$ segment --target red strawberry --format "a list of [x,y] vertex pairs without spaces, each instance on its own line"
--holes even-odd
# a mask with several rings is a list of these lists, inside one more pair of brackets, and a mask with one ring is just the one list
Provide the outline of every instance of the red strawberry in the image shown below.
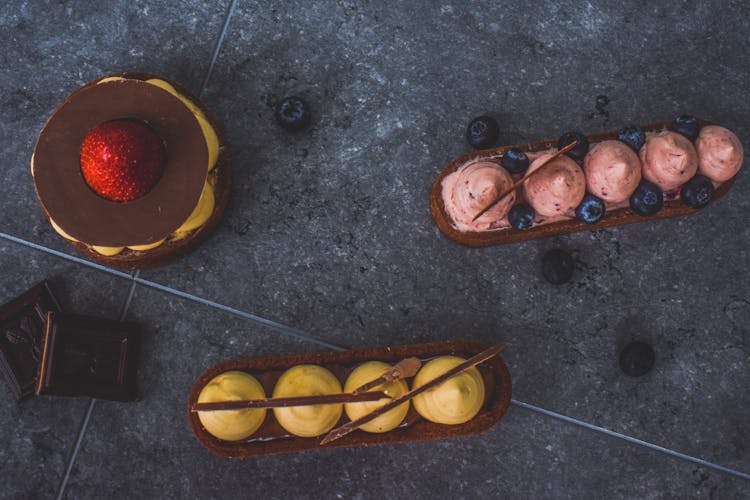
[[96,127],[88,133],[81,145],[80,160],[82,173],[88,185],[100,196],[112,201],[131,201],[144,195],[151,190],[161,176],[164,166],[165,152],[161,138],[148,126],[135,120],[122,119],[105,122]]

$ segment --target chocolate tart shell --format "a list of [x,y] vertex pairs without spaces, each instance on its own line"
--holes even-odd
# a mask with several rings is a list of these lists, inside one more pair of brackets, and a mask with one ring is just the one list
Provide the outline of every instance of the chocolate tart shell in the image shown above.
[[[156,74],[133,72],[123,72],[103,76],[87,84],[83,88],[95,85],[104,78],[113,77],[122,77],[128,79],[145,80],[157,78],[166,81],[182,95],[199,107],[215,131],[219,141],[219,153],[217,161],[212,172],[216,172],[217,178],[214,186],[215,204],[212,214],[204,224],[179,240],[167,241],[153,249],[145,251],[126,249],[114,256],[107,256],[100,254],[81,242],[66,240],[87,258],[104,265],[123,270],[132,270],[158,267],[174,262],[191,251],[207,239],[219,224],[230,198],[232,173],[230,158],[225,138],[214,115],[208,110],[201,100],[186,88],[178,83]],[[51,215],[45,212],[49,219]],[[44,207],[40,199],[40,206]]]
[[[214,453],[227,458],[240,458],[297,452],[317,449],[360,446],[370,446],[476,435],[489,429],[504,416],[510,405],[512,388],[511,379],[506,365],[499,355],[477,366],[484,380],[486,392],[485,401],[481,410],[474,418],[464,424],[450,425],[433,423],[420,417],[411,405],[405,421],[394,430],[378,434],[357,430],[337,440],[323,446],[319,444],[323,437],[304,438],[291,435],[278,424],[271,410],[267,412],[265,421],[257,432],[245,440],[235,441],[226,441],[216,438],[206,431],[196,413],[191,410],[204,386],[216,376],[227,371],[236,370],[247,372],[258,379],[269,397],[277,380],[286,369],[299,364],[314,364],[324,366],[337,376],[343,385],[349,373],[361,363],[372,360],[378,360],[393,364],[407,357],[416,356],[424,362],[435,357],[445,355],[455,355],[468,358],[486,349],[486,345],[468,341],[445,341],[441,342],[344,351],[334,351],[311,354],[253,358],[223,362],[205,371],[195,383],[188,400],[188,417],[193,433],[201,444]],[[336,427],[349,421],[344,412]]]
[[[471,247],[482,247],[533,240],[551,236],[613,227],[628,224],[688,215],[698,211],[687,206],[678,199],[664,202],[664,207],[655,215],[648,217],[639,216],[629,208],[620,208],[607,212],[603,219],[594,224],[587,224],[575,218],[534,226],[526,231],[512,228],[484,231],[460,231],[452,223],[452,219],[446,210],[442,196],[442,183],[445,178],[466,163],[485,160],[499,162],[499,158],[507,151],[515,147],[526,152],[539,152],[557,148],[557,139],[538,141],[533,143],[509,145],[491,149],[470,152],[451,161],[442,171],[433,185],[430,195],[430,207],[432,216],[439,229],[450,239],[460,244]],[[728,192],[736,179],[736,176],[722,183],[717,187],[710,203],[717,201]],[[618,131],[610,131],[601,133],[587,135],[591,144],[606,140],[617,139]],[[657,132],[667,129],[671,122],[659,122],[641,127],[646,132]],[[517,200],[522,200],[522,186],[517,191]],[[699,120],[701,126],[711,125],[707,120]]]

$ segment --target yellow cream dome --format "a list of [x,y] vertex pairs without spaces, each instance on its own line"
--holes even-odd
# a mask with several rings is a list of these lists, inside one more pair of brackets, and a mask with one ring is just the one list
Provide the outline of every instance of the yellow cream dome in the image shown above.
[[[358,366],[349,376],[345,384],[344,391],[348,393],[363,385],[376,379],[392,368],[389,364],[378,361],[371,361]],[[381,415],[360,427],[364,431],[374,433],[380,433],[389,431],[397,427],[406,417],[409,407],[409,401]],[[344,408],[349,419],[356,420],[374,411],[388,402],[387,398],[376,401],[355,403],[345,403]],[[386,384],[377,386],[372,391],[382,391],[392,398],[397,398],[408,392],[408,385],[403,379]]]
[[[209,433],[218,438],[229,441],[233,441],[245,439],[257,431],[264,421],[266,414],[266,409],[245,409],[239,410],[205,411],[197,413],[202,424]],[[253,377],[245,372],[235,371],[229,371],[216,376],[203,388],[198,397],[198,403],[261,399],[265,398],[265,393],[260,383]]]
[[[481,375],[477,369],[472,367],[437,386],[415,397],[413,403],[416,410],[422,417],[433,422],[445,424],[460,424],[469,421],[480,411],[485,399],[485,388]],[[454,356],[443,356],[430,361],[418,372],[413,381],[414,390],[467,360]]]
[[[289,432],[300,437],[314,437],[323,434],[332,429],[339,420],[343,410],[342,403],[332,404],[299,406],[273,409],[274,415],[281,426]],[[337,394],[342,392],[340,381],[329,370],[316,365],[297,365],[284,372],[277,382],[273,392],[273,397],[292,397]]]

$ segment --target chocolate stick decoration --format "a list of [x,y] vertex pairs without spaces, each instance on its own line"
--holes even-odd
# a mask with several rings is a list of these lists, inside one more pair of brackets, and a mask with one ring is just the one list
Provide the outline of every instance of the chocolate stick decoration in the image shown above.
[[406,378],[413,377],[421,367],[422,363],[420,359],[415,357],[411,357],[403,360],[396,364],[392,368],[376,379],[361,386],[352,391],[352,394],[360,394],[368,391],[382,384],[391,382]]
[[375,391],[358,394],[345,393],[322,395],[271,398],[252,400],[224,401],[220,402],[200,403],[195,403],[191,409],[192,412],[207,411],[218,411],[248,409],[271,408],[342,403],[375,401],[390,397],[381,391]]
[[552,161],[569,151],[577,145],[578,141],[574,140],[547,159],[538,167],[533,171],[528,173],[516,182],[509,188],[503,192],[493,201],[472,218],[472,222],[475,221],[496,205],[509,194],[513,192],[527,180],[535,174],[542,170],[543,167]]
[[347,423],[329,432],[320,443],[322,445],[329,443],[350,433],[372,420],[424,392],[465,371],[489,359],[497,354],[505,348],[508,344],[502,343],[499,345],[489,348],[423,385],[418,388],[414,389],[400,397],[394,399],[370,413],[356,420]]

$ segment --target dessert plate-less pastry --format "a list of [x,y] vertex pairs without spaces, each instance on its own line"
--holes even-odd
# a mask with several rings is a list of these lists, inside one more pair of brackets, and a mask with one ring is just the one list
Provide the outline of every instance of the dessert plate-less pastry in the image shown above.
[[53,229],[89,258],[112,267],[131,269],[159,266],[179,258],[204,240],[218,224],[228,201],[231,179],[229,157],[217,122],[200,101],[181,85],[158,76],[142,73],[120,73],[92,81],[69,96],[51,116],[40,133],[31,160],[31,171],[39,201]]
[[[644,127],[626,127],[619,131],[593,134],[566,133],[558,140],[549,140],[472,152],[455,159],[445,167],[433,185],[430,197],[431,213],[439,229],[452,240],[467,246],[477,247],[524,241],[549,236],[689,214],[726,194],[733,183],[744,161],[742,146],[735,134],[725,128],[688,116],[680,116],[672,122],[655,123]],[[573,147],[564,155],[555,154],[566,145]]]
[[[274,408],[256,431],[244,439],[228,440],[226,435],[234,435],[233,430],[224,428],[219,434],[202,423],[204,411],[193,411],[201,393],[216,377],[226,373],[242,372],[258,380],[267,394],[282,396],[329,394],[335,389],[351,391],[378,378],[394,364],[407,358],[417,357],[428,366],[430,360],[448,357],[469,358],[485,350],[485,346],[472,342],[450,341],[434,343],[300,355],[248,359],[224,362],[209,369],[196,381],[188,401],[188,415],[195,437],[211,451],[225,457],[234,458],[295,452],[328,447],[365,446],[474,435],[487,430],[501,419],[509,407],[511,395],[511,378],[501,356],[495,356],[456,377],[462,382],[457,385],[459,392],[472,385],[470,398],[455,398],[451,379],[433,389],[440,392],[444,384],[449,389],[441,394],[443,403],[454,407],[451,412],[471,415],[463,421],[444,419],[442,424],[426,418],[411,405],[400,405],[370,421],[375,426],[358,429],[324,445],[320,444],[322,434],[332,427],[338,427],[369,412],[369,408],[377,409],[390,400],[380,395],[378,400],[359,403],[346,403],[347,410],[342,414],[341,403],[317,406],[331,406],[338,415],[332,426],[326,414],[322,419],[319,409],[299,418],[299,411],[293,420],[276,411],[293,408]],[[408,382],[402,379],[373,388],[395,399],[407,392]],[[447,371],[449,363],[439,362],[436,370],[428,369],[423,376],[426,382]],[[292,428],[290,421],[298,424],[308,418],[313,422]],[[237,410],[221,410],[213,413],[232,413]],[[467,375],[471,381],[467,384],[462,375]],[[424,415],[437,413],[428,409]],[[299,376],[298,370],[304,370],[306,374]],[[315,408],[310,405],[296,408]]]

